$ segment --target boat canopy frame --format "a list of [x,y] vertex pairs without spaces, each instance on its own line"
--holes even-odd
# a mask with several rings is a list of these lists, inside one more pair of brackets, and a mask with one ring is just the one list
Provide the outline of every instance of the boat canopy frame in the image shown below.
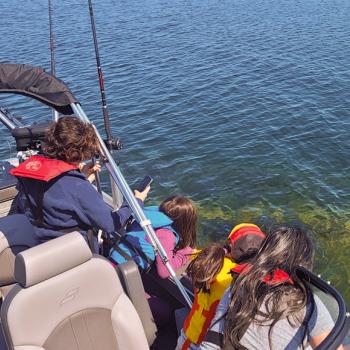
[[[145,215],[117,164],[95,125],[89,119],[78,101],[63,82],[40,68],[21,64],[0,64],[0,93],[6,93],[21,94],[35,99],[49,106],[62,114],[74,114],[83,121],[92,125],[99,141],[101,153],[106,160],[105,164],[111,179],[116,185],[129,205],[136,219],[148,237],[151,245],[155,251],[160,257],[180,291],[186,301],[187,304],[191,309],[192,301],[185,287],[182,285],[170,263],[166,252],[164,248],[156,235],[151,222]],[[4,119],[4,114],[0,112],[0,121],[9,127],[9,121]],[[24,79],[23,83],[20,79]]]
[[79,102],[63,81],[44,71],[44,69],[38,67],[34,67],[30,65],[22,64],[2,63],[0,66],[0,93],[7,93],[18,94],[30,97],[39,101],[55,110],[59,113],[65,115],[70,115],[74,113],[71,104]]

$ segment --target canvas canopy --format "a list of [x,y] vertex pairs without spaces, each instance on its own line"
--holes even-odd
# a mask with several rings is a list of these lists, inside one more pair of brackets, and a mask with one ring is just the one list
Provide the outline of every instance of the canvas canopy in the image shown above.
[[45,104],[53,108],[62,114],[73,114],[73,111],[70,105],[72,103],[78,103],[77,99],[73,95],[64,82],[48,73],[41,68],[23,64],[16,64],[4,63],[0,65],[0,93],[11,93],[24,95],[36,99]]

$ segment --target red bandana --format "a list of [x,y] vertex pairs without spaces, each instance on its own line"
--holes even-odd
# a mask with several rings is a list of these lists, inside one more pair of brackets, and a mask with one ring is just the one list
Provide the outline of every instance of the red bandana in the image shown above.
[[[289,275],[289,274],[284,271],[280,269],[278,269],[273,272],[272,276],[268,275],[260,279],[266,284],[271,285],[273,285],[285,283],[289,283],[293,285],[294,285],[294,282]],[[251,269],[251,265],[249,264],[240,264],[231,269],[231,271],[239,274],[242,273],[246,273]]]

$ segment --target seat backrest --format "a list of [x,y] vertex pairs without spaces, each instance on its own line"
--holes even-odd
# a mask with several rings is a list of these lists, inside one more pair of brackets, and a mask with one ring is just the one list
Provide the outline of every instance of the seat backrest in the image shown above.
[[15,256],[20,252],[36,245],[34,229],[30,222],[24,214],[15,214],[1,218],[0,219],[0,294],[4,296],[15,282],[14,275]]
[[1,319],[6,339],[10,349],[22,350],[26,349],[75,350],[141,350],[148,349],[147,340],[140,320],[131,302],[124,292],[116,272],[114,268],[109,261],[99,256],[92,256],[91,251],[80,233],[74,232],[52,240],[27,250],[17,255],[15,265],[15,277],[18,284],[10,292],[5,299],[1,310]]
[[139,316],[143,326],[148,342],[150,346],[154,343],[157,335],[157,328],[148,302],[145,298],[145,291],[142,282],[138,266],[133,260],[132,260],[122,264],[118,265],[116,269],[124,290],[127,295],[132,302]]

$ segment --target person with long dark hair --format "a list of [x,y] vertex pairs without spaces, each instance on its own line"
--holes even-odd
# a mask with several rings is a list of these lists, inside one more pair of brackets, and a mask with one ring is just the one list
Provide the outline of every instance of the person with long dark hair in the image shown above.
[[319,298],[313,294],[308,284],[297,275],[297,267],[302,266],[308,269],[312,269],[314,258],[314,247],[309,231],[303,228],[294,226],[275,226],[267,236],[258,253],[251,263],[234,268],[232,272],[236,277],[230,288],[225,292],[211,326],[211,336],[214,332],[218,336],[205,339],[199,349],[212,349],[259,350],[263,349],[280,350],[284,349],[293,350],[305,349],[308,344],[312,349],[320,344],[329,333],[333,325],[331,316]]
[[[46,241],[72,231],[80,231],[87,238],[87,232],[93,228],[100,229],[107,233],[112,233],[123,226],[131,214],[131,210],[125,202],[118,211],[112,210],[103,200],[102,195],[92,186],[93,172],[99,170],[99,166],[83,165],[83,162],[87,161],[99,154],[99,143],[92,125],[86,123],[75,117],[63,117],[53,124],[48,133],[42,154],[34,155],[9,172],[18,178],[18,194],[16,200],[18,211],[26,214],[30,221],[34,226],[36,235],[39,243]],[[135,195],[141,204],[146,197],[150,187],[141,193],[136,191]],[[97,249],[96,244],[93,249]]]
[[198,349],[198,345],[202,342],[206,335],[212,319],[215,316],[216,308],[225,291],[232,281],[233,276],[230,274],[230,270],[242,263],[248,263],[254,256],[265,238],[265,234],[261,231],[259,227],[250,223],[242,223],[234,226],[224,244],[215,243],[194,254],[194,258],[187,267],[186,272],[188,276],[192,281],[194,289],[194,299],[192,307],[184,322],[178,341],[176,350],[193,350]]
[[[198,216],[196,207],[193,201],[183,196],[176,195],[167,198],[161,202],[159,206],[144,207],[145,216],[152,222],[156,234],[167,254],[170,263],[175,271],[188,263],[189,257],[195,248]],[[132,259],[137,263],[142,270],[149,270],[155,260],[155,266],[159,277],[163,279],[168,278],[170,275],[159,254],[156,255],[147,237],[138,222],[134,221],[128,228],[126,234],[117,246],[112,247],[110,257],[115,263],[120,264]]]

